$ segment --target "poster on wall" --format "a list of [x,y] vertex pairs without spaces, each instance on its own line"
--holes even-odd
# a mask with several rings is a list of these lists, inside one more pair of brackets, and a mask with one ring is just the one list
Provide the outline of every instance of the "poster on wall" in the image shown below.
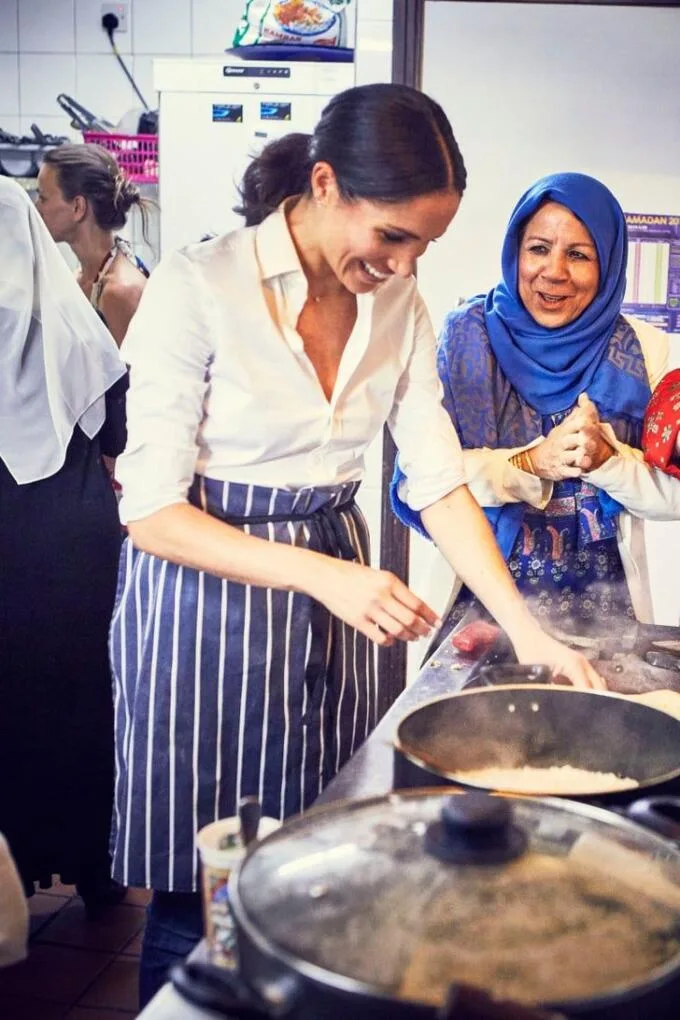
[[668,333],[680,333],[680,215],[636,213],[626,213],[629,247],[627,271],[627,283],[622,311],[636,316],[652,323]]

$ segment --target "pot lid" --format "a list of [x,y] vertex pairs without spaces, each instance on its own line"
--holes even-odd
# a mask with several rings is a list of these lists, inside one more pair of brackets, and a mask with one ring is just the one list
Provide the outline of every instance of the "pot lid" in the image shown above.
[[440,1006],[453,983],[481,987],[497,998],[532,1005],[573,1005],[580,1000],[623,995],[644,982],[671,974],[680,960],[680,855],[670,843],[607,811],[565,801],[498,797],[479,792],[457,795],[419,791],[314,810],[292,820],[250,852],[235,878],[231,901],[238,921],[266,951],[285,956],[311,977],[338,987]]

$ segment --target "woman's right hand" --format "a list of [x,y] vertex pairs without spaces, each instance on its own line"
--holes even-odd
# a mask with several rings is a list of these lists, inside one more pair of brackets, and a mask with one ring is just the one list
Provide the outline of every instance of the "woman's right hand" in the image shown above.
[[606,690],[607,686],[605,681],[597,672],[590,662],[579,652],[569,647],[548,634],[534,620],[534,624],[513,640],[513,645],[520,663],[537,663],[549,665],[554,680],[561,676],[577,688],[586,689]]
[[353,562],[321,556],[312,583],[306,590],[332,613],[383,647],[389,647],[396,640],[412,641],[428,635],[440,622],[435,612],[421,600],[397,577],[388,571],[375,569]]
[[568,478],[580,478],[584,470],[580,464],[583,442],[583,430],[599,421],[594,405],[584,402],[573,409],[560,425],[554,427],[542,442],[528,450],[536,475],[549,481],[561,481]]

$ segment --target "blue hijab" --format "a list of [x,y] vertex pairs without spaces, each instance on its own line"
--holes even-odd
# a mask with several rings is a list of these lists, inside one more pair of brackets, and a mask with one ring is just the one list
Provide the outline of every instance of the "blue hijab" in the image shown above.
[[[587,391],[603,420],[610,423],[619,441],[639,447],[644,412],[651,395],[642,351],[633,327],[619,314],[625,288],[627,245],[625,217],[616,199],[601,182],[582,174],[568,173],[545,177],[534,184],[517,203],[509,223],[502,251],[503,279],[496,288],[450,313],[441,332],[438,350],[438,370],[444,389],[444,403],[465,449],[523,447],[551,429],[551,415],[561,415],[575,405],[580,393]],[[600,280],[596,296],[579,317],[561,328],[549,329],[538,324],[524,308],[517,290],[518,255],[523,227],[540,206],[549,199],[561,203],[578,216],[590,232],[598,254]],[[484,508],[507,559],[526,508],[523,503],[509,503],[502,507]],[[402,521],[425,534],[419,515],[400,500],[398,489],[403,477],[397,462],[391,488],[392,508]],[[614,517],[622,507],[599,489],[601,512],[610,522],[602,533],[614,534]]]
[[[486,297],[484,308],[486,327],[493,352],[504,374],[514,389],[542,414],[550,414],[572,408],[581,392],[587,391],[606,353],[619,316],[626,285],[627,239],[625,216],[617,200],[603,184],[591,177],[576,173],[550,175],[535,183],[520,199],[512,213],[502,249],[502,280]],[[597,294],[580,316],[563,326],[551,330],[537,323],[521,303],[517,288],[519,251],[524,225],[546,201],[554,201],[566,207],[580,219],[592,236],[599,260],[600,282]]]

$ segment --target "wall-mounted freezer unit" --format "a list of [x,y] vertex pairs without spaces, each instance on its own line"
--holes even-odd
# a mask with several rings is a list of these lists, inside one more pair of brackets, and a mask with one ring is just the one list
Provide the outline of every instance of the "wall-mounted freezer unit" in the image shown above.
[[198,240],[206,233],[221,233],[242,225],[243,220],[231,211],[238,200],[237,186],[249,159],[269,141],[287,132],[311,132],[330,97],[354,84],[354,64],[317,62],[244,61],[227,54],[223,59],[159,59],[154,64],[155,87],[160,94],[159,179],[161,253]]

